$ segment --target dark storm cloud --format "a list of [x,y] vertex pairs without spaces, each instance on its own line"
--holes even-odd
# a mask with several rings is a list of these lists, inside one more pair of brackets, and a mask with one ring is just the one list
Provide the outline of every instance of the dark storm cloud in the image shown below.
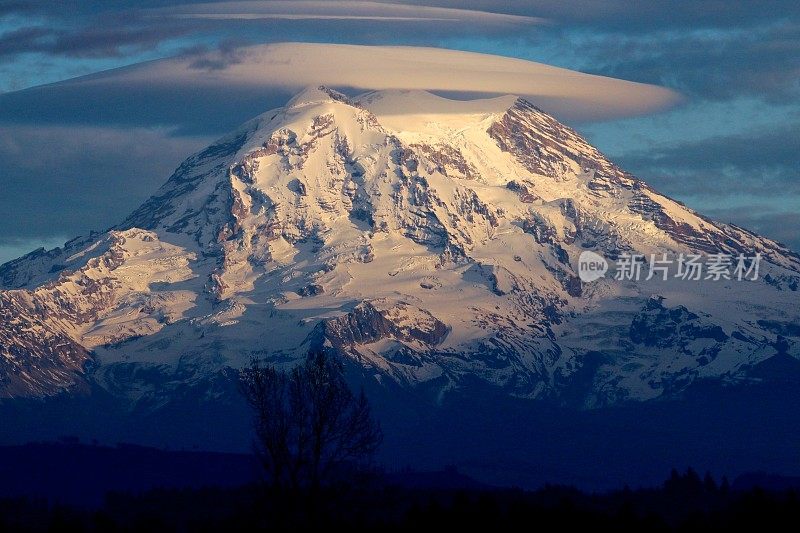
[[[179,135],[219,135],[236,127],[245,121],[269,109],[282,106],[297,91],[278,88],[242,85],[227,87],[195,87],[185,84],[175,86],[139,81],[134,83],[110,85],[99,83],[46,85],[0,95],[0,119],[10,124],[47,125],[142,127],[166,126],[179,128],[175,133]],[[197,72],[219,70],[224,65],[218,57],[200,54],[190,56]]]
[[[120,1],[102,2],[91,1],[73,2],[18,2],[5,8],[6,13],[29,16],[37,22],[0,34],[0,56],[34,53],[57,56],[86,57],[115,57],[127,52],[134,53],[193,32],[197,39],[210,34],[229,38],[245,32],[259,43],[280,40],[344,40],[356,42],[407,41],[417,43],[431,39],[424,36],[439,34],[469,35],[502,31],[509,25],[525,26],[542,23],[540,19],[450,8],[437,8],[367,2],[314,1],[308,0],[257,2],[222,2],[203,4],[164,0],[145,2]],[[406,38],[396,35],[396,24],[403,24]]]
[[717,197],[729,195],[775,196],[800,198],[800,123],[777,126],[773,129],[742,134],[711,137],[700,141],[680,143],[625,155],[618,158],[624,167],[636,174],[646,178],[665,191],[683,195],[699,195],[712,194]]
[[785,245],[794,251],[800,251],[800,233],[797,228],[800,228],[800,213],[796,212],[775,211],[775,206],[767,204],[746,207],[722,208],[707,207],[703,213],[716,220],[734,224],[768,237]]
[[200,31],[209,25],[202,21],[163,19],[146,16],[134,2],[66,2],[19,2],[15,11],[9,11],[19,15],[18,27],[0,34],[0,57],[11,57],[23,54],[40,54],[47,57],[89,58],[122,57],[155,48],[161,43]]
[[722,28],[747,28],[766,22],[796,18],[800,16],[800,4],[795,0],[706,0],[702,1],[682,0],[660,0],[656,1],[626,0],[529,0],[522,2],[499,2],[495,0],[404,0],[402,3],[481,10],[527,16],[545,17],[566,26],[578,26],[603,31],[617,31],[626,33],[659,31],[671,29]]
[[[795,0],[711,0],[699,1],[677,0],[662,0],[655,2],[644,2],[640,0],[531,0],[515,2],[500,2],[496,0],[377,0],[376,3],[443,7],[527,16],[550,18],[565,24],[631,31],[647,31],[671,28],[689,28],[748,27],[762,22],[783,18],[797,17],[800,13],[800,6]],[[0,3],[0,15],[7,13],[28,13],[33,12],[59,17],[103,11],[165,7],[192,3],[184,0],[62,0],[58,2],[51,0],[8,0]]]
[[180,0],[3,0],[0,4],[0,16],[12,14],[19,15],[33,14],[62,19],[83,15],[109,11],[115,11],[177,5],[187,3]]
[[242,49],[246,43],[231,40],[227,40],[220,43],[215,51],[205,46],[197,46],[184,50],[182,55],[193,59],[189,64],[189,68],[199,70],[214,71],[223,70],[233,65],[242,63],[246,57],[246,51]]
[[51,37],[53,32],[52,30],[42,27],[24,27],[15,30],[0,34],[0,56],[14,55],[20,53],[27,53],[41,46],[43,41]]
[[26,14],[34,10],[38,7],[33,2],[22,0],[5,0],[0,3],[0,17],[2,17],[13,14],[19,15],[20,14]]
[[79,57],[120,57],[128,50],[137,51],[153,48],[163,41],[186,33],[191,30],[186,23],[165,25],[118,25],[103,21],[90,26],[77,29],[58,29],[42,26],[23,27],[0,35],[0,57],[29,53],[39,53],[56,56]]
[[602,34],[591,36],[572,50],[574,55],[583,58],[589,71],[643,82],[663,84],[679,90],[684,93],[711,100],[722,100],[745,96],[780,101],[796,99],[800,93],[800,21],[794,22],[781,22],[761,27],[720,31],[663,32],[645,35],[621,36]]

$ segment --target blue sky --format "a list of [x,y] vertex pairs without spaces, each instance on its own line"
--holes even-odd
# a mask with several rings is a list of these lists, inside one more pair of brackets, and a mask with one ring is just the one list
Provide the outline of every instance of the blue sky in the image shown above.
[[[532,60],[589,73],[664,86],[683,94],[683,101],[670,109],[632,118],[568,121],[615,161],[664,192],[717,219],[742,225],[800,249],[800,66],[800,9],[797,2],[681,1],[644,2],[575,0],[512,2],[475,1],[349,2],[282,1],[183,6],[171,0],[94,0],[78,1],[4,0],[0,2],[0,158],[0,263],[38,245],[54,246],[73,236],[113,225],[157,188],[185,156],[225,131],[211,119],[205,131],[155,119],[142,106],[106,114],[101,96],[84,102],[85,117],[27,108],[15,91],[150,60],[213,51],[225,61],[237,62],[237,51],[248,45],[287,41],[428,46],[487,53]],[[123,112],[150,120],[117,120]],[[111,114],[116,121],[98,121]]]

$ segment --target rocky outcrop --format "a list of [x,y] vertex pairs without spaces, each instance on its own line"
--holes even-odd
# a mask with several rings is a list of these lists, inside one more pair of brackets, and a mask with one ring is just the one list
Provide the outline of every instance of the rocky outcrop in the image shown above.
[[709,339],[718,343],[726,342],[730,338],[720,326],[709,322],[703,319],[683,306],[668,308],[664,306],[662,297],[653,297],[645,305],[640,313],[635,316],[630,326],[630,338],[634,343],[646,346],[663,348],[674,347],[687,351],[687,345],[698,339]]
[[513,155],[529,172],[557,180],[563,180],[583,172],[595,172],[594,190],[609,189],[613,186],[631,186],[634,180],[610,162],[598,151],[584,140],[577,132],[565,126],[524,99],[518,99],[516,103],[496,122],[489,127],[488,134],[498,145],[500,149]]
[[393,339],[406,342],[417,343],[430,347],[440,344],[448,334],[448,327],[428,312],[403,302],[399,302],[387,305],[386,302],[375,303],[371,302],[363,302],[355,307],[351,312],[335,318],[322,321],[315,332],[318,337],[327,340],[332,346],[341,351],[345,351],[356,345],[373,343],[383,339]]
[[26,293],[14,292],[0,293],[0,399],[5,398],[40,396],[49,396],[74,389],[84,383],[84,371],[92,360],[90,353],[63,332],[56,329],[47,319],[47,312],[36,308],[35,304]]

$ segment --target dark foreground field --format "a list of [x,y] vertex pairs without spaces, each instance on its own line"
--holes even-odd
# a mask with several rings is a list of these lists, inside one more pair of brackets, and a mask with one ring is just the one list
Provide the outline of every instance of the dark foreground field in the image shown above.
[[367,530],[400,531],[434,527],[469,530],[540,529],[556,525],[560,527],[609,527],[619,530],[661,530],[740,527],[767,528],[800,520],[800,502],[794,489],[800,486],[799,479],[759,475],[742,476],[732,483],[699,475],[693,471],[666,473],[667,479],[661,486],[635,489],[626,488],[594,494],[563,486],[546,486],[535,491],[485,486],[452,469],[425,473],[408,471],[361,474],[335,486],[314,491],[276,492],[261,481],[257,464],[251,456],[183,451],[166,451],[126,446],[116,448],[78,444],[73,442],[0,448],[0,531],[147,531],[292,530],[339,526],[351,531]]

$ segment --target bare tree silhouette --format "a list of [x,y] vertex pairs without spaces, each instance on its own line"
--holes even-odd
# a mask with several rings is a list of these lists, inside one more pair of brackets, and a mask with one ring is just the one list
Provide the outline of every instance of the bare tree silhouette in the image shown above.
[[368,401],[363,392],[355,396],[344,379],[342,362],[320,350],[309,354],[305,362],[288,372],[283,371],[254,359],[249,367],[242,371],[241,390],[253,410],[257,452],[266,471],[274,486],[290,488],[317,487],[330,481],[337,468],[345,466],[362,465],[370,459],[382,441],[382,433],[379,425],[372,415]]

